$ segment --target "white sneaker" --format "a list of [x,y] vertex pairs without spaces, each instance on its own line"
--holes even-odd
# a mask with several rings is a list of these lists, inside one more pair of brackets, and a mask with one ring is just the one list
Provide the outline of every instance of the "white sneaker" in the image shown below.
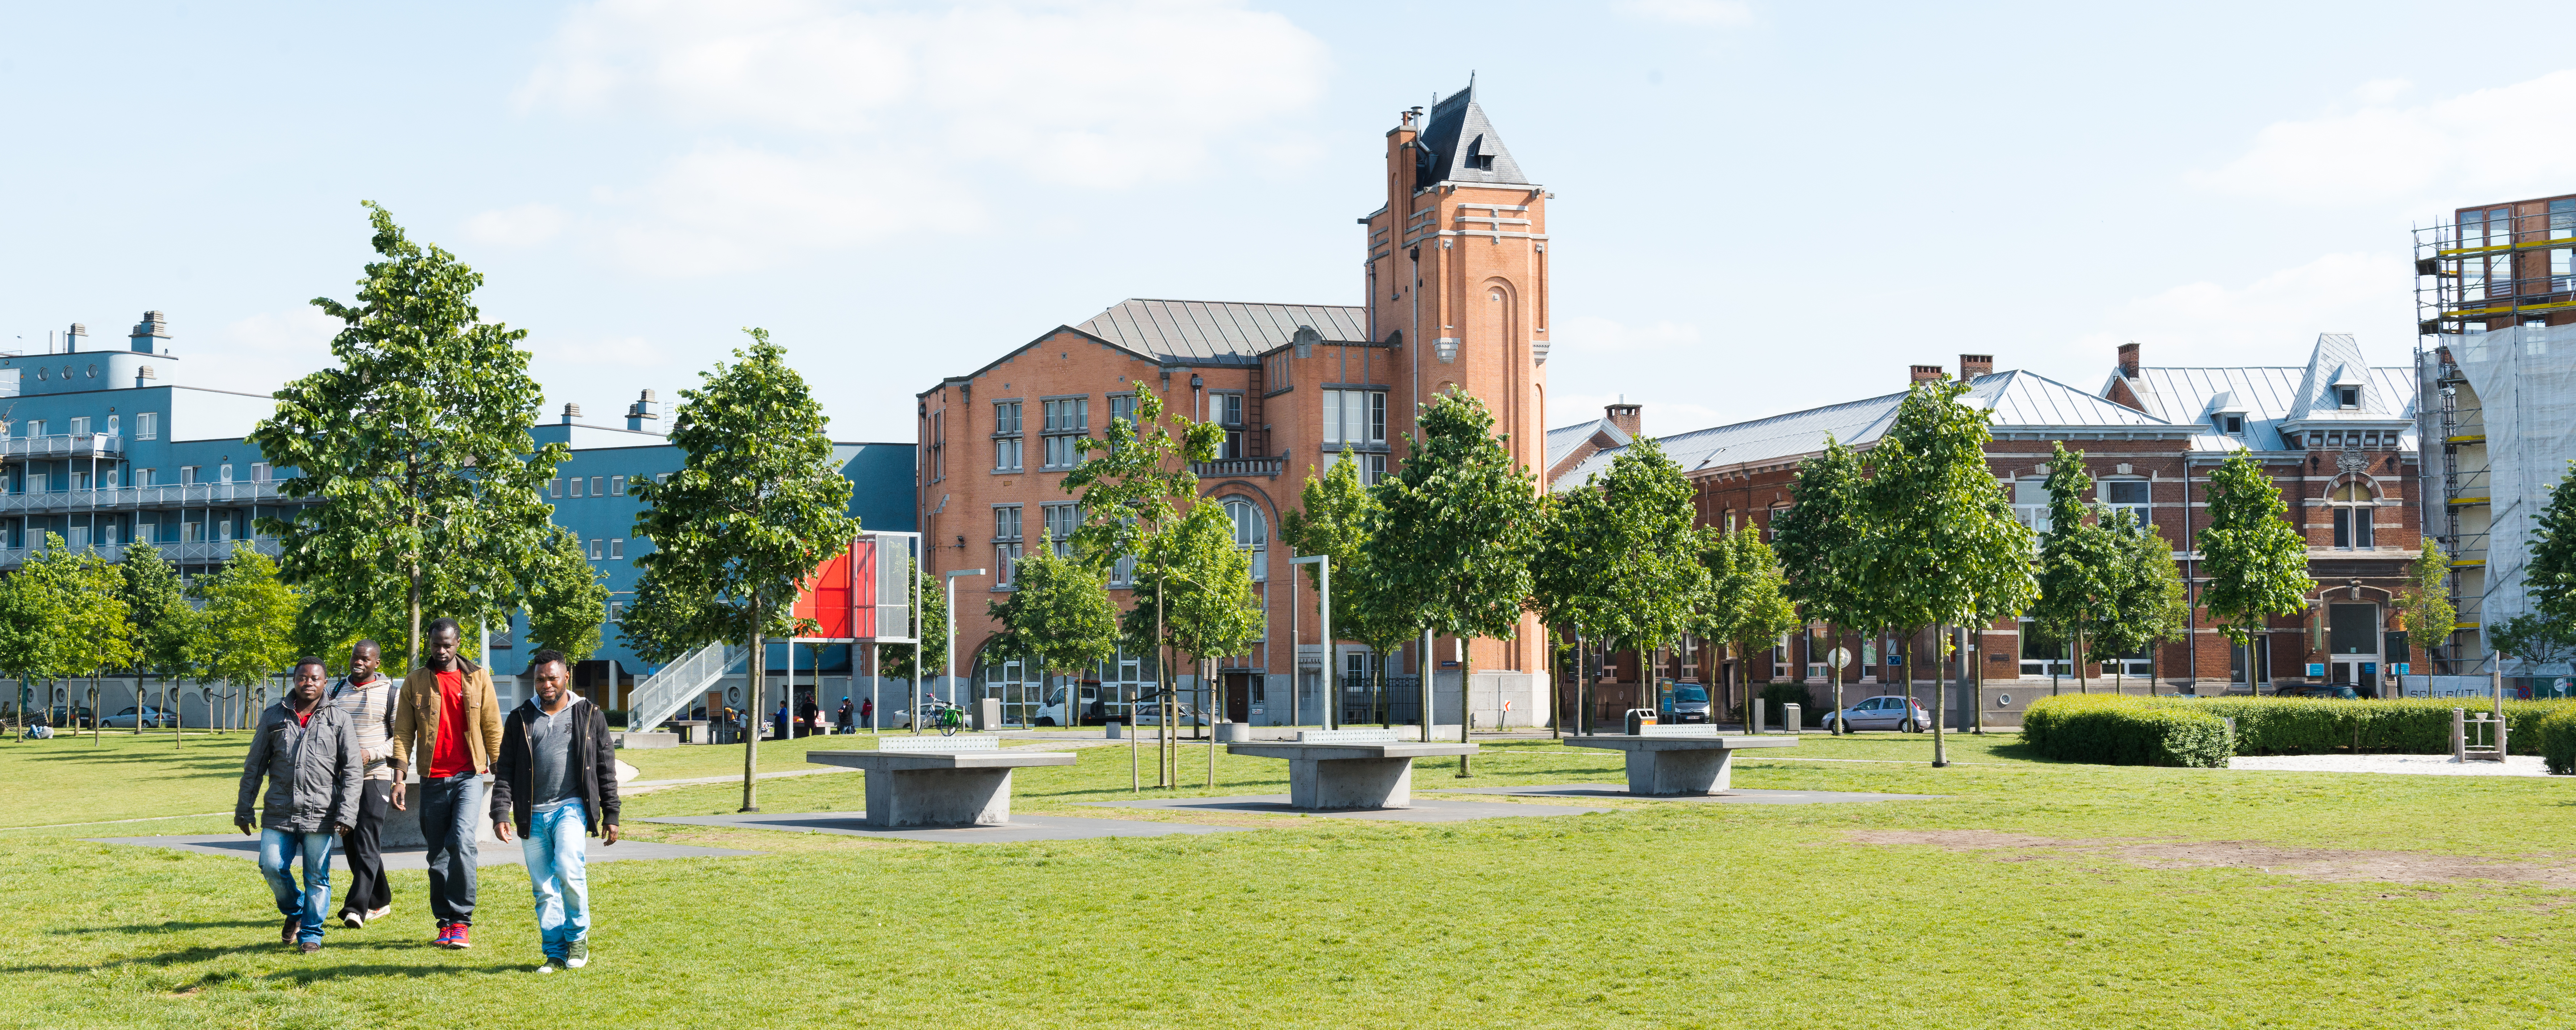
[[550,974],[555,971],[557,960],[551,959],[547,959],[535,968],[534,972],[540,974]]
[[569,948],[567,957],[562,960],[567,968],[578,969],[587,965],[589,960],[586,938],[572,941]]
[[393,912],[393,906],[389,905],[375,909],[365,914],[365,920],[370,922],[384,918]]
[[345,927],[353,930],[362,928],[367,918],[365,914],[353,910],[343,912],[340,917]]

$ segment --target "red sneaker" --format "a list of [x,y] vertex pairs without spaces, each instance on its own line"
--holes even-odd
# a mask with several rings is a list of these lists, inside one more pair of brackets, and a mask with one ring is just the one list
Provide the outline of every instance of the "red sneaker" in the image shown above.
[[443,946],[452,950],[463,950],[471,947],[470,940],[470,923],[458,922],[451,924],[450,933]]
[[438,926],[438,934],[431,943],[434,947],[447,948],[455,933],[455,925],[447,922],[440,922]]

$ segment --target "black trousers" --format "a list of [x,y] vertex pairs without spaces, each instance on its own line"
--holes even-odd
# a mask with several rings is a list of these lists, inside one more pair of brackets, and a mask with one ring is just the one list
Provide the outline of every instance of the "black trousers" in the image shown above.
[[478,833],[476,821],[485,818],[484,789],[477,773],[464,773],[452,777],[422,780],[422,797],[409,803],[420,805],[420,825],[425,839],[431,912],[439,922],[471,922],[476,902]]
[[341,910],[363,913],[389,906],[391,901],[389,884],[385,876],[381,843],[382,829],[390,808],[391,780],[365,780],[362,785],[357,817],[342,842],[343,852],[350,869],[351,879]]

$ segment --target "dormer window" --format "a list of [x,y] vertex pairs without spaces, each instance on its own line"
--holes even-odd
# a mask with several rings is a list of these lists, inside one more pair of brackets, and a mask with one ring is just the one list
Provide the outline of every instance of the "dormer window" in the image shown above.
[[2243,434],[2243,416],[2234,414],[2221,414],[2214,417],[2213,421],[2220,431],[2227,434]]
[[2348,409],[2354,409],[2359,407],[2359,391],[2357,387],[2337,387],[2338,402],[2341,408]]

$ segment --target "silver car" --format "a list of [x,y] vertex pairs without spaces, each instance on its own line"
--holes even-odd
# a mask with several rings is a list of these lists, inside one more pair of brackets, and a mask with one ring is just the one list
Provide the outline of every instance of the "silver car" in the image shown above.
[[1828,728],[1838,718],[1847,720],[1846,727],[1851,730],[1872,729],[1892,729],[1911,732],[1926,729],[1930,723],[1929,714],[1920,703],[1904,696],[1884,695],[1866,699],[1849,708],[1825,714],[1821,720]]

